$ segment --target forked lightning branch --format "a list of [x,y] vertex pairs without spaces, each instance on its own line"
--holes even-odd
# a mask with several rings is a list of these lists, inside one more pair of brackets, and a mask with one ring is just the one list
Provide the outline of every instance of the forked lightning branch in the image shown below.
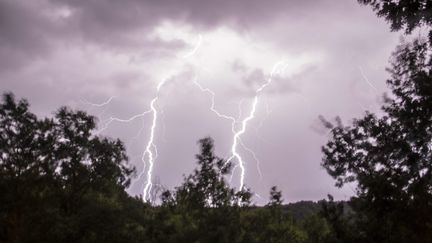
[[[242,140],[242,136],[247,133],[249,123],[255,118],[258,105],[262,94],[265,90],[273,81],[275,75],[281,75],[288,66],[283,60],[273,65],[273,67],[267,79],[255,90],[246,116],[242,119],[229,115],[224,114],[216,109],[216,93],[210,89],[204,86],[198,81],[198,77],[195,75],[192,81],[194,85],[198,87],[200,91],[207,93],[211,101],[209,109],[215,114],[217,118],[228,120],[231,124],[231,131],[232,143],[229,156],[226,160],[226,163],[232,162],[235,166],[234,169],[239,169],[238,190],[243,190],[245,186],[246,170],[246,160],[241,156],[240,147],[252,154],[253,158],[256,160],[258,173],[261,175],[258,159],[254,151],[247,147]],[[143,164],[143,168],[137,177],[136,182],[141,181],[145,176],[142,194],[142,199],[149,202],[152,188],[153,172],[154,166],[157,161],[158,154],[157,144],[155,143],[156,131],[159,121],[158,117],[159,113],[157,104],[160,98],[160,91],[168,79],[164,79],[157,84],[155,97],[150,101],[149,108],[143,112],[132,116],[128,118],[111,117],[103,121],[99,133],[105,130],[114,122],[128,123],[140,118],[150,115],[151,119],[148,129],[149,135],[141,154],[141,160]],[[191,51],[180,58],[187,59],[193,57],[199,50],[201,46],[203,37],[199,35],[197,43]],[[83,100],[84,103],[97,107],[102,107],[108,105],[114,100],[115,96],[102,103],[98,104]]]

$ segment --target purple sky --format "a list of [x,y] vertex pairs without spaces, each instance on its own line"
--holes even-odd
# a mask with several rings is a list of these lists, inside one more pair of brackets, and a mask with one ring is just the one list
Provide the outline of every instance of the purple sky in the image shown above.
[[[276,184],[282,191],[286,201],[323,199],[329,193],[340,199],[347,199],[353,192],[349,185],[341,189],[334,188],[334,182],[321,167],[321,147],[328,139],[327,132],[318,121],[319,114],[329,119],[339,115],[346,122],[361,115],[365,110],[378,111],[381,94],[386,91],[385,83],[387,62],[399,39],[399,33],[391,33],[385,21],[377,18],[369,7],[360,6],[355,0],[321,0],[315,1],[293,0],[229,0],[213,1],[191,0],[126,0],[122,1],[102,0],[0,0],[0,92],[11,91],[18,97],[30,100],[32,111],[43,116],[51,115],[57,108],[63,105],[86,110],[100,119],[101,127],[111,118],[127,119],[150,109],[150,102],[155,96],[158,83],[164,80],[156,107],[159,115],[154,140],[158,154],[154,167],[153,180],[169,188],[180,184],[183,174],[189,174],[196,165],[194,156],[198,151],[196,141],[206,136],[214,137],[218,155],[228,159],[233,141],[230,121],[219,117],[210,110],[212,96],[198,88],[194,81],[215,92],[215,108],[221,113],[235,117],[240,121],[248,116],[253,101],[255,90],[268,79],[274,65],[283,59],[287,68],[272,78],[272,83],[260,94],[255,115],[249,122],[245,132],[241,137],[242,142],[255,153],[263,177],[251,152],[239,146],[238,150],[245,162],[245,184],[260,196],[253,198],[257,204],[267,200],[269,188]],[[143,168],[140,157],[149,138],[152,115],[148,115],[127,123],[112,121],[102,134],[120,138],[127,144],[130,160],[140,172]],[[129,188],[131,194],[141,194],[144,178]],[[239,169],[232,175],[232,186],[239,186]]]

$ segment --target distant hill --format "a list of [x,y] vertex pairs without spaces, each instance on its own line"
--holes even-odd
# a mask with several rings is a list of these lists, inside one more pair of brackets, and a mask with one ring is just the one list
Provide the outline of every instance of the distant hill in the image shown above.
[[300,201],[298,202],[290,203],[282,206],[282,208],[283,212],[289,214],[296,220],[301,220],[308,217],[309,216],[316,214],[321,210],[321,206],[318,202],[310,201]]

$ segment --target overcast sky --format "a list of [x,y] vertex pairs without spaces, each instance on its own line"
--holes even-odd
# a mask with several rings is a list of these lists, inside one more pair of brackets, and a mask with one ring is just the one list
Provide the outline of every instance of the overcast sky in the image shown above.
[[[277,185],[283,192],[285,201],[320,200],[330,193],[338,199],[347,199],[353,192],[349,186],[342,189],[335,188],[333,179],[321,168],[321,147],[329,138],[319,121],[319,114],[330,119],[338,115],[346,122],[361,115],[365,110],[378,111],[388,75],[385,70],[391,53],[399,40],[399,34],[390,32],[384,20],[378,19],[369,7],[361,6],[354,0],[320,0],[316,1],[294,0],[228,0],[214,1],[192,0],[123,0],[0,0],[0,92],[12,91],[17,97],[29,99],[32,111],[42,116],[49,116],[62,105],[85,110],[99,118],[101,128],[112,118],[127,119],[150,109],[150,101],[159,94],[155,104],[158,114],[154,140],[158,154],[154,165],[153,180],[169,188],[179,185],[184,174],[189,174],[196,165],[194,156],[198,151],[197,140],[206,136],[214,137],[218,156],[229,158],[233,139],[231,121],[219,117],[210,109],[212,98],[209,92],[203,92],[194,82],[214,92],[215,109],[221,113],[234,117],[240,122],[249,114],[256,89],[268,80],[275,64],[284,60],[285,69],[272,77],[270,84],[260,93],[254,118],[250,120],[241,140],[250,150],[238,146],[238,150],[245,162],[245,184],[258,194],[253,200],[258,203],[266,202],[270,186]],[[119,137],[127,144],[130,160],[140,172],[143,168],[140,157],[149,138],[152,117],[151,113],[127,123],[113,121],[100,133],[115,138]],[[131,194],[142,193],[145,177],[129,188]],[[239,186],[240,169],[236,169],[232,177],[232,186]],[[157,93],[157,86],[162,81],[166,82]]]

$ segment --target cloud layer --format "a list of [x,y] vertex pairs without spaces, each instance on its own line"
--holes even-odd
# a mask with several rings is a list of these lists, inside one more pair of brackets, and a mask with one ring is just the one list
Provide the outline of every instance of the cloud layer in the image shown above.
[[[283,59],[288,64],[284,72],[275,76],[272,83],[261,96],[257,112],[242,140],[255,154],[258,161],[245,149],[240,149],[247,164],[246,184],[264,198],[255,201],[264,202],[269,187],[276,184],[282,189],[287,201],[324,198],[329,192],[341,199],[354,193],[349,187],[339,190],[333,187],[333,181],[320,166],[320,147],[328,139],[319,124],[319,115],[329,118],[339,115],[345,120],[358,116],[366,109],[376,111],[379,106],[379,96],[385,91],[386,67],[389,56],[398,40],[398,34],[389,32],[385,23],[376,17],[370,9],[358,5],[356,1],[246,0],[227,1],[169,0],[154,1],[130,0],[119,1],[101,0],[0,0],[0,56],[0,91],[13,91],[20,97],[28,98],[34,111],[41,115],[49,115],[62,104],[86,110],[99,117],[101,123],[112,117],[127,118],[149,109],[149,102],[155,95],[158,82],[167,80],[160,93],[158,108],[161,112],[156,134],[159,155],[155,168],[155,174],[165,186],[172,187],[180,183],[183,174],[190,172],[195,166],[193,156],[197,151],[196,141],[204,136],[215,137],[218,154],[228,157],[232,142],[231,123],[217,117],[210,109],[211,97],[196,86],[194,80],[215,92],[215,108],[228,115],[242,118],[249,111],[254,90],[268,78],[275,63]],[[114,122],[103,134],[121,138],[126,142],[131,160],[141,170],[140,154],[149,134],[148,127],[151,117],[144,117],[127,124]],[[143,184],[137,183],[130,189],[133,194],[140,193]],[[103,106],[89,105],[89,101],[100,105],[108,100],[112,102]],[[237,185],[237,170],[233,177],[233,185]]]

